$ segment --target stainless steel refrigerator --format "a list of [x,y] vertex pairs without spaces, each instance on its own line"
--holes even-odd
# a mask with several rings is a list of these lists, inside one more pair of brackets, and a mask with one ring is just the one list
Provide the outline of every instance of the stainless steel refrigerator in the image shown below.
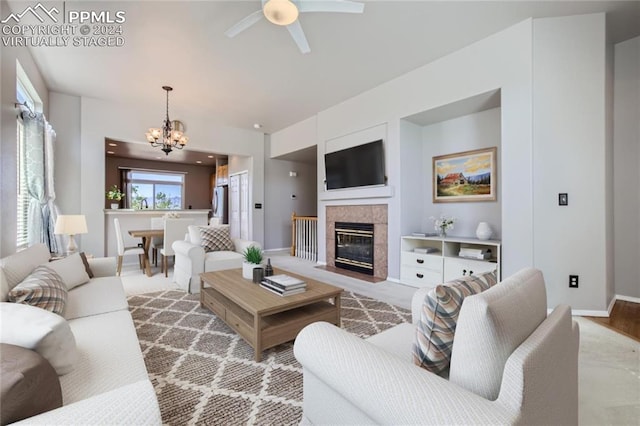
[[220,223],[224,224],[228,224],[228,186],[219,186],[214,188],[212,202],[213,218],[220,218]]

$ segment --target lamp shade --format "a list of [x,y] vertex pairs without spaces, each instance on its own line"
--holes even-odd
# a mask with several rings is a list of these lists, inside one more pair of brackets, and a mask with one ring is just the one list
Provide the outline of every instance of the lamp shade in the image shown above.
[[59,215],[56,221],[54,232],[56,234],[75,235],[80,234],[84,234],[88,232],[85,216],[83,215]]

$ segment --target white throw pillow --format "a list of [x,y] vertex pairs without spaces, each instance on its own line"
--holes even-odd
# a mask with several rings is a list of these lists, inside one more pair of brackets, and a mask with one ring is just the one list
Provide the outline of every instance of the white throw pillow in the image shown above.
[[4,273],[4,271],[0,266],[0,302],[6,302],[8,299],[8,294],[10,290],[9,286]]
[[[48,261],[50,257],[50,252],[45,244],[40,243],[29,247],[28,248],[0,260],[0,266],[4,271],[6,281],[9,290],[13,289],[16,285],[23,281],[37,266]],[[6,300],[4,292],[1,296]]]
[[70,290],[80,285],[87,283],[90,279],[89,275],[87,274],[85,266],[79,253],[75,253],[62,259],[46,263],[44,265],[58,273],[62,279],[68,290]]
[[22,304],[3,302],[0,306],[0,342],[19,346],[33,350],[49,361],[59,375],[67,374],[72,370],[78,358],[75,338],[66,320],[61,316],[37,307]]

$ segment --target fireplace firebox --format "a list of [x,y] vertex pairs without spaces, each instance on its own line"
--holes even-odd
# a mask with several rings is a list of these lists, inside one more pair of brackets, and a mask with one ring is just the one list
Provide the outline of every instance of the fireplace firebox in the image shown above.
[[374,276],[374,224],[358,223],[335,222],[335,266],[341,268],[358,272]]

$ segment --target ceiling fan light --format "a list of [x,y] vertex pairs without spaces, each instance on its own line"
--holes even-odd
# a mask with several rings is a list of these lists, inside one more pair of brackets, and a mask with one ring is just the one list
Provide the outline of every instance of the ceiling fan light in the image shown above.
[[294,22],[298,17],[298,7],[289,0],[270,0],[265,3],[263,10],[265,17],[271,22],[277,25],[285,26]]

